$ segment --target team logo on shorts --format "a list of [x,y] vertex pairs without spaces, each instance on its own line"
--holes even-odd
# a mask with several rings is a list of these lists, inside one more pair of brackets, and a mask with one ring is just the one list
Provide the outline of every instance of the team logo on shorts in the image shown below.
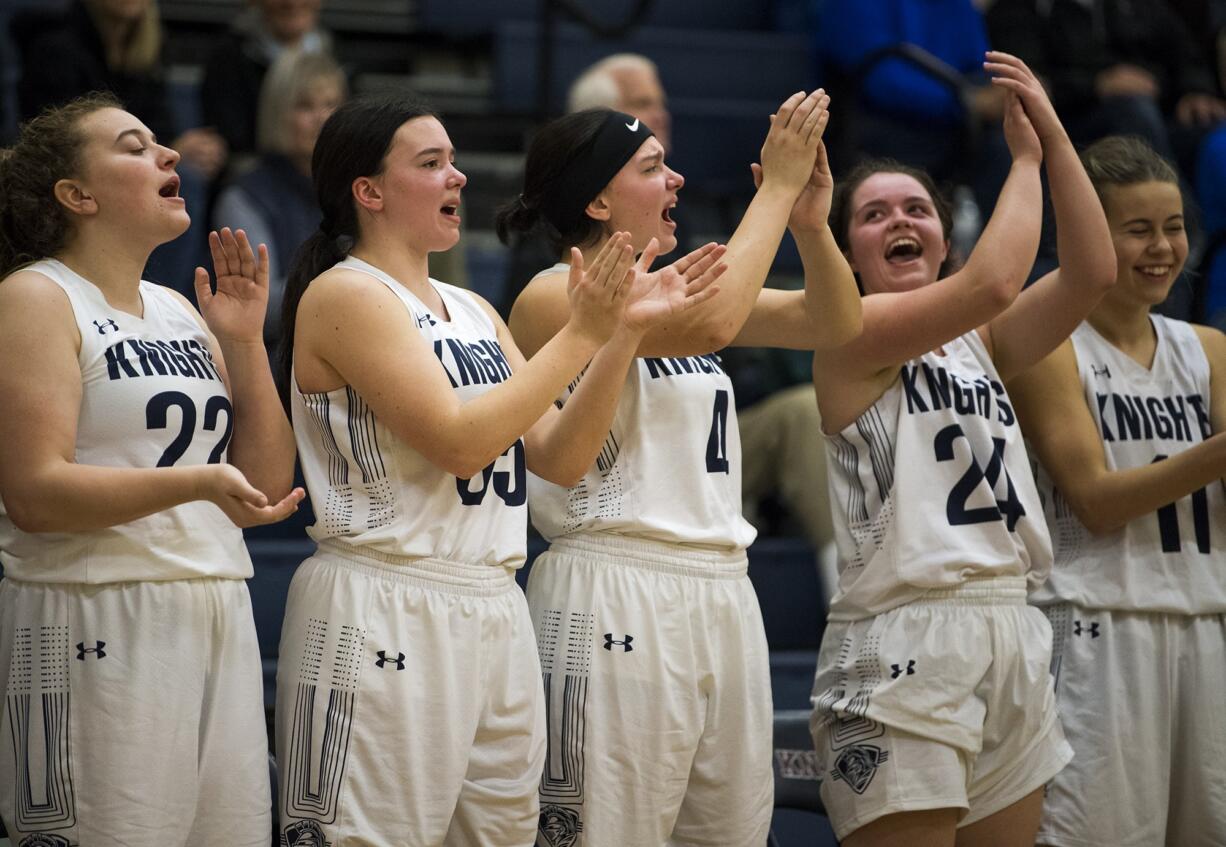
[[888,759],[888,753],[873,745],[863,744],[850,747],[842,751],[836,760],[831,775],[835,780],[843,780],[856,794],[863,794],[871,782],[878,767]]
[[42,833],[37,833],[27,836],[18,843],[18,847],[70,847],[71,843],[67,838],[58,835]]
[[302,820],[286,828],[282,840],[283,847],[328,847],[328,843],[325,839],[320,824],[313,820]]
[[578,813],[574,810],[555,804],[546,804],[541,807],[539,822],[539,831],[544,840],[547,847],[572,847],[578,842],[578,834],[584,829]]

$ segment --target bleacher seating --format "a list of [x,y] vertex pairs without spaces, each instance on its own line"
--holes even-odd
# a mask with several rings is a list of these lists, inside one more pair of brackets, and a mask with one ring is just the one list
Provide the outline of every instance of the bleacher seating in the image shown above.
[[[424,31],[457,39],[467,39],[491,36],[499,25],[506,22],[533,23],[541,16],[544,6],[543,0],[519,0],[513,3],[502,0],[467,0],[463,4],[450,0],[417,0],[417,23]],[[691,30],[698,27],[709,30],[746,31],[765,29],[768,23],[767,5],[753,0],[740,0],[712,3],[701,0],[668,0],[650,3],[640,24],[650,27],[677,27]],[[609,27],[629,21],[638,0],[583,0],[582,7],[586,14]],[[565,21],[570,17],[564,12],[558,12],[559,19]]]
[[[643,54],[658,64],[663,86],[672,99],[765,100],[776,106],[790,93],[810,86],[814,76],[808,39],[802,35],[765,32],[728,32],[644,27],[621,39],[598,39],[583,28],[570,24],[557,27],[555,34],[550,95],[550,107],[557,112],[563,107],[567,85],[584,69],[604,56],[627,51]],[[511,22],[500,24],[495,32],[493,72],[496,105],[505,109],[532,107],[537,97],[539,27],[532,23]]]

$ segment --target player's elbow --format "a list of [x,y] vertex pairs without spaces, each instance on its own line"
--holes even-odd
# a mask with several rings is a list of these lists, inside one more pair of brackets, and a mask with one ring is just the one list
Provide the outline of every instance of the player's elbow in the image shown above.
[[29,533],[42,533],[55,531],[63,528],[57,518],[57,510],[40,505],[35,498],[24,496],[4,496],[3,501],[4,509],[10,520],[17,529]]

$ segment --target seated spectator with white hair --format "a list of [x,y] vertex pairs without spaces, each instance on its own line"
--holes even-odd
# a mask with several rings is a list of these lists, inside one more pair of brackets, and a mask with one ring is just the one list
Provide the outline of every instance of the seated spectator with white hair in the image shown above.
[[572,84],[568,92],[567,111],[571,113],[592,108],[611,108],[637,117],[650,127],[667,152],[671,149],[671,117],[655,63],[640,54],[618,53],[607,57],[590,66]]
[[318,228],[321,217],[311,178],[311,158],[322,125],[346,97],[346,79],[340,67],[327,54],[293,51],[283,53],[271,67],[262,84],[256,138],[261,155],[254,168],[239,176],[219,194],[213,213],[215,225],[245,230],[252,244],[267,244],[269,255],[270,291],[265,323],[265,340],[275,341],[280,325],[280,308],[286,273],[299,246]]

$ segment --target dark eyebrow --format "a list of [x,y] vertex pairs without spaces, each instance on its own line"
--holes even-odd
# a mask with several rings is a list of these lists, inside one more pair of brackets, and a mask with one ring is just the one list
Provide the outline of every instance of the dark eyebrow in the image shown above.
[[[423,150],[416,154],[415,158],[419,158],[430,155],[439,155],[445,153],[444,149],[440,147],[434,147]],[[453,156],[455,152],[454,148],[450,152]]]

